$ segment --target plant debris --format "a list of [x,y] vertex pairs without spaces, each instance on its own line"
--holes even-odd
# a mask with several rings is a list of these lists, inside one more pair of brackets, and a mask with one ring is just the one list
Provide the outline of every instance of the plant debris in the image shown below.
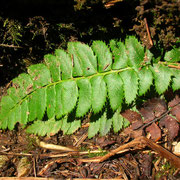
[[[154,164],[153,161],[159,156],[161,157],[160,161],[163,163],[165,157],[172,164],[169,168],[172,166],[174,177],[178,177],[179,173],[175,171],[174,167],[180,168],[180,160],[178,152],[179,142],[173,143],[174,140],[178,140],[179,126],[178,120],[171,116],[171,109],[177,106],[178,108],[179,97],[177,94],[174,99],[168,103],[170,109],[167,110],[168,107],[163,99],[157,98],[149,100],[140,108],[140,112],[145,114],[146,119],[142,116],[137,112],[130,110],[125,111],[122,115],[130,120],[132,125],[124,130],[119,134],[110,133],[103,137],[96,136],[91,139],[87,139],[87,133],[83,137],[83,133],[87,131],[87,126],[85,125],[73,135],[69,136],[63,136],[60,134],[55,135],[50,138],[46,137],[37,140],[37,136],[27,136],[24,131],[20,129],[17,133],[10,133],[6,134],[6,139],[2,138],[5,132],[0,134],[0,151],[1,157],[6,157],[3,163],[3,168],[0,168],[0,176],[26,176],[31,177],[36,176],[62,178],[76,178],[111,179],[109,178],[126,179],[136,177],[142,178],[140,179],[149,178],[156,175],[151,173],[154,172],[159,173],[161,162]],[[146,122],[152,121],[152,113],[154,118],[159,117],[159,123],[153,123],[144,129],[135,130],[133,123],[142,122]],[[77,147],[73,147],[74,142],[78,143],[78,136],[83,138]],[[172,147],[166,145],[165,136],[172,142]],[[146,152],[146,147],[148,147],[150,153],[152,149],[154,153],[150,154]],[[143,112],[149,108],[150,113],[146,114]],[[165,112],[169,112],[164,117],[160,118]],[[160,145],[154,142],[158,142],[161,141]],[[60,151],[56,148],[62,147]],[[23,152],[28,150],[28,153],[21,153]],[[22,135],[27,138],[21,138]],[[26,147],[22,145],[26,143]],[[149,132],[151,135],[147,136]],[[151,138],[152,140],[148,139],[147,137]],[[132,137],[135,140],[131,140]],[[8,140],[10,143],[7,144]]]

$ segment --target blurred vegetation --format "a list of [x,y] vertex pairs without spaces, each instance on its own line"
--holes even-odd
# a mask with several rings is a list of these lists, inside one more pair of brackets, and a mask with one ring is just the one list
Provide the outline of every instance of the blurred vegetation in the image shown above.
[[4,85],[21,72],[25,71],[27,66],[31,64],[37,63],[42,61],[45,54],[49,53],[53,53],[56,48],[66,48],[67,42],[70,41],[81,41],[87,43],[91,43],[94,39],[102,40],[108,43],[110,39],[123,39],[128,35],[136,35],[147,47],[152,48],[149,43],[146,26],[144,22],[144,18],[147,18],[148,25],[150,30],[154,45],[154,46],[160,55],[164,50],[169,49],[174,45],[178,45],[179,29],[179,14],[180,8],[178,0],[123,0],[60,0],[49,0],[45,1],[41,0],[30,0],[32,1],[16,0],[12,1],[8,0],[2,0],[0,3],[0,78],[1,76],[0,86]]

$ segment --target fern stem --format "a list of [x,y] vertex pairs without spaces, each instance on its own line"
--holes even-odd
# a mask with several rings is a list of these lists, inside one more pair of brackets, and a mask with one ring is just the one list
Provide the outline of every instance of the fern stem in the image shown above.
[[[93,75],[86,77],[85,76],[72,78],[73,79],[62,80],[48,84],[41,87],[41,88],[45,88],[51,86],[56,85],[62,82],[72,81],[70,80],[78,81],[78,80],[87,78],[90,79],[97,76],[105,76],[109,74],[115,73],[119,73],[126,70],[133,69],[130,67],[125,68],[116,70],[111,70],[106,72],[93,74]],[[36,91],[38,89],[35,89],[28,94],[19,102],[11,109],[12,111],[14,108],[17,104],[20,104]]]

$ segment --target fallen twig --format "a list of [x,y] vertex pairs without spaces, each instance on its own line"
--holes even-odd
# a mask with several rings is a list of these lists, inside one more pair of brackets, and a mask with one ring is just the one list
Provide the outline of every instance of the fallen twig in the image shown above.
[[113,1],[108,2],[104,5],[106,9],[107,7],[107,9],[115,5],[116,3],[124,1],[122,0],[111,0]]
[[136,147],[136,148],[139,147],[144,148],[146,146],[150,147],[152,149],[157,152],[157,153],[171,162],[175,167],[180,168],[180,158],[179,158],[172,153],[167,150],[159,145],[155,143],[151,140],[143,136],[141,136],[126,144],[125,144],[114,150],[113,150],[104,156],[98,159],[97,162],[102,162],[108,159],[112,156],[113,156],[118,153],[117,152],[122,150],[125,149],[130,149]]
[[76,147],[80,146],[81,143],[85,141],[84,140],[88,137],[88,133],[84,133],[86,134],[83,134],[80,138],[74,145]]
[[34,156],[34,154],[26,153],[21,153],[7,152],[1,151],[0,154],[1,155],[15,156],[30,156],[28,157],[33,156]]
[[164,66],[164,64],[171,68],[178,69],[180,69],[180,63],[176,62],[176,63],[169,64],[166,62],[161,62],[163,61],[159,62],[159,64],[163,64]]
[[153,42],[151,37],[150,32],[148,25],[147,20],[145,17],[144,20],[147,32],[149,40],[151,46],[153,46]]
[[168,67],[179,69],[180,69],[180,65],[178,66],[172,65],[168,65]]
[[5,44],[0,44],[1,48],[2,47],[15,48],[24,48],[20,46],[11,45]]
[[165,158],[172,163],[175,167],[180,168],[180,158],[175,155],[161,146],[157,144],[151,140],[146,138],[147,137],[141,137],[145,143],[147,147],[148,146],[149,147],[155,151],[160,155]]
[[49,144],[42,141],[37,140],[36,142],[39,146],[39,147],[47,149],[56,150],[61,151],[65,151],[70,152],[68,151],[73,152],[79,151],[77,149],[73,148],[71,148],[59,145]]
[[141,148],[141,149],[145,147],[145,145],[142,141],[142,140],[141,136],[140,138],[135,139],[132,141],[126,144],[122,145],[116,149],[114,150],[113,150],[99,159],[99,162],[102,162],[108,159],[112,156],[113,156],[118,153],[118,152],[124,150],[124,149],[133,150],[130,148]]
[[[108,151],[102,150],[93,150],[91,151],[82,151],[78,152],[76,151],[72,152],[68,152],[59,154],[43,154],[37,155],[39,154],[22,153],[6,152],[2,151],[1,150],[0,155],[17,156],[25,156],[32,157],[30,156],[34,157],[39,156],[41,158],[57,158],[71,156],[83,155],[99,153],[105,153]],[[127,151],[126,149],[121,152],[117,152],[119,153],[122,153]]]

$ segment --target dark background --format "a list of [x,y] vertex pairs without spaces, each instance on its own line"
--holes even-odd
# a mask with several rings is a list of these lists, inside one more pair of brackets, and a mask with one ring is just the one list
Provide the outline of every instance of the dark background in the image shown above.
[[[67,42],[70,41],[80,41],[91,44],[93,40],[102,40],[108,43],[110,39],[124,40],[127,35],[134,35],[138,37],[147,48],[155,49],[159,58],[167,50],[179,45],[179,16],[180,7],[178,1],[143,0],[124,0],[115,3],[109,8],[107,8],[109,0],[54,0],[10,0],[1,0],[0,7],[0,86],[3,86],[20,73],[26,71],[26,67],[32,64],[42,62],[43,60],[43,56],[48,53],[53,53],[56,48],[66,48]],[[147,35],[147,31],[144,22],[144,18],[147,18],[148,25],[150,29],[154,44],[151,48]]]

